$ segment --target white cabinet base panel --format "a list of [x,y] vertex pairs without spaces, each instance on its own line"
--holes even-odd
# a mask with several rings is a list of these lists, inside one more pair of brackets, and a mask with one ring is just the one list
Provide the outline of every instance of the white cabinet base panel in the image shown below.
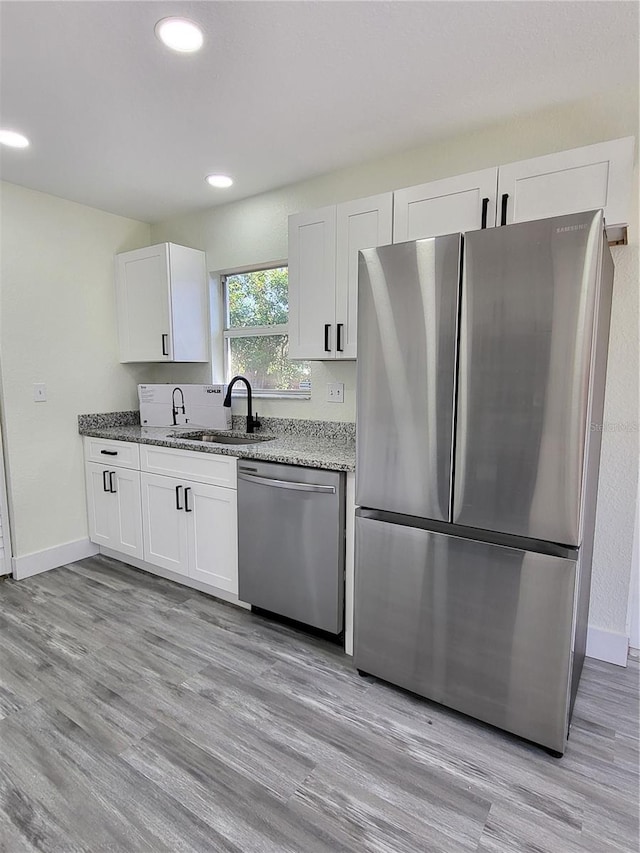
[[99,553],[133,567],[175,582],[179,584],[214,596],[220,599],[246,609],[250,609],[250,605],[240,600],[237,595],[185,575],[177,573],[136,558],[125,557],[121,553],[105,547],[99,547]]

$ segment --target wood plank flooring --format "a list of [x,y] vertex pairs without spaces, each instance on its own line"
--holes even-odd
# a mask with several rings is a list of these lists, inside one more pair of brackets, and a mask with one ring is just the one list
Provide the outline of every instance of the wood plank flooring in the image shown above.
[[422,853],[635,853],[638,849],[638,661],[626,669],[587,660],[577,702],[568,750],[561,761],[527,743],[355,672],[351,661],[334,646],[101,556],[17,582],[0,581],[0,851],[89,851],[223,853]]

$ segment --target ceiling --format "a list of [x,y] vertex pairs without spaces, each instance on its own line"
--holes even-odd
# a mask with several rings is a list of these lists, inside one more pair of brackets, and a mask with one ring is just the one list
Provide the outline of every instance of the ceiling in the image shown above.
[[[291,2],[198,2],[22,0],[1,0],[0,5],[0,126],[24,132],[33,144],[26,150],[1,148],[0,175],[4,180],[148,222],[232,201],[508,117],[583,98],[638,79],[638,4],[634,2],[401,2],[295,0]],[[205,46],[198,54],[182,55],[168,51],[153,34],[158,19],[175,14],[191,17],[205,29]],[[212,172],[230,174],[236,181],[230,190],[213,190],[203,179]]]

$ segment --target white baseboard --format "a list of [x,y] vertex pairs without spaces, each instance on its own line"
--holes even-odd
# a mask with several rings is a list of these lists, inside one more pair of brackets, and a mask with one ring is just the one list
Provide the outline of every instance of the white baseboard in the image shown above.
[[629,638],[625,635],[589,626],[587,632],[587,636],[586,655],[592,658],[626,667],[629,645]]
[[12,569],[13,577],[18,581],[29,577],[99,553],[99,548],[87,538],[85,538],[22,556],[12,558]]
[[174,572],[139,559],[101,546],[98,551],[104,555],[142,570],[191,588],[214,596],[222,600],[250,610],[251,605],[239,600],[238,595]]

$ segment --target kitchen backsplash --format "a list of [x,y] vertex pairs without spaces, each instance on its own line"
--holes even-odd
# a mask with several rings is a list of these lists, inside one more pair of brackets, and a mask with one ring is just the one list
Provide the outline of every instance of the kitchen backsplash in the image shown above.
[[138,410],[116,412],[89,414],[84,414],[78,415],[78,426],[80,430],[85,429],[98,429],[123,426],[135,426],[140,424],[140,414]]

